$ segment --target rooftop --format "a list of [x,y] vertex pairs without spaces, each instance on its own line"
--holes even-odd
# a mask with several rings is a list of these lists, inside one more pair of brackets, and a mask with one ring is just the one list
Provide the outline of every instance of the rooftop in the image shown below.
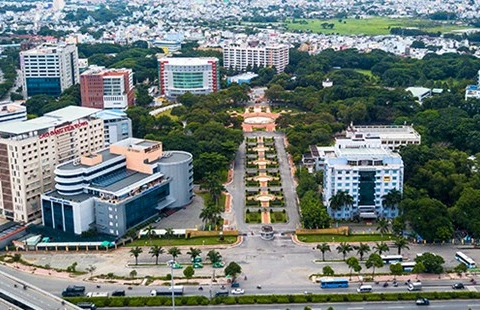
[[188,66],[197,65],[208,65],[210,61],[211,62],[218,62],[218,58],[210,57],[189,57],[181,58],[183,57],[179,57],[175,58],[160,58],[159,60],[160,62],[164,62],[173,65],[190,65]]
[[26,51],[23,51],[22,54],[27,55],[48,54],[53,54],[57,53],[58,50],[61,50],[69,45],[74,45],[72,44],[66,44],[62,43],[58,44],[52,44],[46,43]]
[[191,159],[192,155],[189,153],[181,151],[165,151],[160,159],[155,162],[162,163],[178,163],[186,161]]
[[105,120],[109,120],[121,118],[125,118],[128,116],[127,115],[124,111],[116,109],[112,109],[110,110],[102,110],[99,112],[95,114],[95,117]]
[[4,133],[16,135],[49,128],[57,126],[90,116],[100,111],[99,109],[88,108],[76,106],[70,106],[48,113],[43,116],[29,120],[5,123],[0,123],[0,133]]
[[96,188],[101,190],[110,192],[114,193],[129,186],[138,182],[152,175],[142,173],[127,169],[121,171],[121,173],[113,173],[103,176],[101,181],[92,182],[89,187],[92,188]]
[[403,125],[399,126],[395,125],[378,125],[358,126],[354,126],[350,125],[347,129],[347,136],[352,135],[355,133],[364,133],[366,139],[367,138],[375,136],[378,136],[382,139],[411,138],[420,138],[420,134],[411,126]]
[[[58,165],[56,169],[63,170],[73,170],[81,168],[92,168],[92,166],[84,165],[79,162],[74,161],[70,161],[63,164]],[[95,154],[103,155],[102,156],[102,163],[110,160],[117,157],[124,156],[110,153],[110,151],[108,148],[100,151]]]

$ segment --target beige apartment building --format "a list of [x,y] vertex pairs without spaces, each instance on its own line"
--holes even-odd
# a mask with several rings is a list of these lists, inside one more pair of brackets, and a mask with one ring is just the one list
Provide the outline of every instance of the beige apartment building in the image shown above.
[[0,217],[20,222],[29,222],[41,217],[41,210],[40,195],[46,191],[53,189],[55,184],[54,177],[54,169],[59,164],[73,159],[85,154],[96,151],[104,146],[104,134],[103,121],[94,115],[101,110],[75,106],[70,106],[44,115],[44,116],[26,121],[13,122],[0,124]]

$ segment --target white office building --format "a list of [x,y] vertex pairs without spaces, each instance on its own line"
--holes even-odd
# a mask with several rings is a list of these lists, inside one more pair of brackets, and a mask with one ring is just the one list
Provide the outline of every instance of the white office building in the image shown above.
[[[357,216],[364,219],[381,217],[392,218],[398,216],[398,208],[383,207],[383,196],[393,189],[403,192],[403,180],[404,168],[402,159],[400,155],[383,146],[379,137],[366,137],[359,133],[353,138],[337,139],[334,147],[328,147],[322,159],[324,176],[323,200],[331,217],[338,219],[351,219]],[[340,191],[344,191],[353,197],[353,206],[341,206],[338,210],[333,210],[330,206],[330,199]]]
[[98,118],[104,120],[104,134],[105,146],[108,146],[119,141],[127,139],[132,137],[132,123],[125,112],[121,110],[111,109],[107,110],[103,110],[95,115]]
[[79,83],[78,54],[76,45],[61,43],[59,44],[44,44],[38,47],[25,51],[20,52],[20,66],[22,71],[23,83],[23,90],[25,98],[40,94],[45,94],[57,97],[66,89],[75,84]]
[[174,98],[189,92],[196,95],[205,95],[219,90],[220,86],[220,76],[218,59],[213,57],[187,58],[165,58],[161,57],[159,60],[159,70],[160,94],[170,98]]
[[260,43],[256,41],[254,42],[232,43],[228,43],[223,47],[224,67],[227,68],[232,68],[243,71],[248,68],[259,67],[275,67],[278,72],[283,72],[285,68],[289,63],[289,46],[285,44],[280,44]]

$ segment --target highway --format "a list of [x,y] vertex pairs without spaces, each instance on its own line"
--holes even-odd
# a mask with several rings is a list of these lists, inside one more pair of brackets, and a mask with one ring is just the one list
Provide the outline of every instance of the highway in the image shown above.
[[[57,309],[68,310],[76,310],[80,308],[64,301],[61,299],[28,283],[9,274],[0,271],[0,300],[2,300],[2,304],[8,305],[4,309],[9,309],[8,307],[14,309],[18,308],[28,310],[41,310],[48,309],[53,310]],[[11,307],[10,304],[16,305],[18,307]]]
[[[224,310],[244,310],[248,309],[271,310],[283,310],[287,309],[294,310],[303,310],[307,306],[314,310],[327,310],[330,306],[335,310],[380,310],[419,309],[423,309],[423,307],[415,305],[415,301],[404,301],[400,302],[372,302],[338,303],[310,304],[287,304],[265,305],[255,304],[257,305],[231,305],[209,306],[201,306],[197,307],[193,306],[177,306],[174,308],[181,310],[207,309]],[[480,309],[480,302],[475,300],[450,300],[446,301],[431,301],[430,305],[425,309],[465,310],[471,309],[473,310]],[[144,309],[144,308],[129,307],[127,308],[108,308],[109,310]],[[171,307],[150,307],[149,310],[164,310],[171,309]]]

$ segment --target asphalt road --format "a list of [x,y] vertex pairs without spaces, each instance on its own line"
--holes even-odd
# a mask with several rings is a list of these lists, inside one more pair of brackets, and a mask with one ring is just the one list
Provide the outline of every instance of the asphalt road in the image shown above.
[[[176,309],[204,309],[227,310],[241,310],[250,309],[273,310],[282,310],[286,309],[295,310],[303,310],[306,305],[313,310],[325,310],[331,307],[335,310],[363,310],[406,309],[423,309],[423,307],[416,306],[414,301],[403,301],[401,302],[373,302],[345,303],[308,304],[288,304],[266,305],[240,305],[204,306],[194,307],[190,306],[186,307],[180,307],[176,306]],[[431,301],[430,305],[425,309],[465,310],[470,309],[480,309],[480,302],[475,300],[449,300],[447,301]],[[171,307],[151,307],[150,310],[162,310],[171,309]],[[128,308],[107,308],[112,310],[139,309],[145,309],[130,307]]]

